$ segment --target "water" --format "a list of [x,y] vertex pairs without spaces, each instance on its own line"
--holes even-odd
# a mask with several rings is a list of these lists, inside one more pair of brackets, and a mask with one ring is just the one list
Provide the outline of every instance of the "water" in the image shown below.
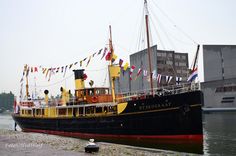
[[236,112],[227,112],[223,113],[218,112],[218,113],[203,114],[203,124],[204,130],[203,128],[204,134],[204,154],[217,155],[236,155]]
[[[236,112],[229,112],[223,113],[221,112],[217,113],[203,114],[203,126],[204,136],[203,151],[204,155],[227,155],[231,156],[236,155]],[[0,114],[0,129],[13,129],[14,122],[13,121],[10,115],[4,115]]]
[[10,114],[1,114],[0,112],[0,129],[8,129],[13,130],[14,124],[14,122]]

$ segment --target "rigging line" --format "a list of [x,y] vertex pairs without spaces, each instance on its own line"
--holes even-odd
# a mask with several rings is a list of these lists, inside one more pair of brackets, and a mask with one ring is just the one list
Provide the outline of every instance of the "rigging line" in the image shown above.
[[139,26],[138,35],[138,36],[136,44],[136,50],[139,51],[140,49],[140,45],[142,45],[143,35],[143,31],[144,21],[144,17],[143,19],[144,15],[144,9],[143,7],[141,22]]
[[[160,23],[160,28],[164,30],[161,30],[164,32],[167,37],[168,41],[169,39],[170,45],[172,43],[173,45],[171,46],[175,47],[173,43],[172,42],[168,36],[168,35],[165,31],[165,29],[164,29],[162,24],[161,23],[158,19],[159,18],[156,18],[158,23]],[[175,76],[177,75],[173,65],[174,64],[170,65],[172,64],[168,64],[166,65],[170,66]],[[154,25],[154,23],[151,16],[150,15],[150,20],[153,25]],[[173,61],[169,59],[169,58],[167,54],[166,59],[169,61]],[[150,13],[152,13],[155,17],[155,14],[153,13],[151,9],[149,9]],[[155,26],[154,27],[155,29],[153,30],[156,30],[157,34],[159,34]],[[161,41],[162,41],[160,37],[159,36],[160,40]]]
[[153,15],[155,17],[154,20],[155,18],[158,24],[159,22],[160,28],[164,33],[166,37],[169,42],[170,46],[172,46],[175,50],[176,48],[174,44],[171,39],[170,39],[168,34],[165,30],[165,29],[160,20],[159,21],[157,17],[152,11],[151,9],[152,16]]
[[164,44],[161,38],[159,33],[158,33],[157,29],[154,24],[154,21],[153,23],[151,19],[151,23],[153,26],[154,30],[156,33],[160,41],[160,43],[164,50],[166,49]]
[[[171,37],[172,35],[172,38],[181,43],[187,45],[192,45],[192,43],[186,42],[179,39],[172,34],[170,33],[165,32],[165,29],[163,25],[159,19],[158,21],[159,17],[158,19],[157,16],[151,8],[150,10],[151,12],[154,17],[155,20],[156,18],[157,23],[161,23],[160,24],[161,29],[163,29],[163,31],[166,35],[168,39],[170,35]],[[172,44],[173,47],[175,47],[174,41],[173,43],[172,40],[169,39],[169,40]]]
[[155,0],[152,1],[153,3],[160,11],[170,22],[172,25],[173,23],[173,26],[186,36],[186,37],[196,44],[198,44],[192,37],[185,32],[179,27],[178,27],[172,19],[159,7],[158,6],[156,2],[155,1]]
[[100,68],[102,69],[92,70],[84,70],[86,71],[93,72],[98,71],[102,71],[108,68]]
[[[74,74],[72,74],[63,79],[57,82],[47,85],[37,85],[37,88],[40,88],[53,86],[63,82],[64,81],[72,77]],[[30,85],[28,86],[32,86],[34,85]]]
[[143,7],[143,11],[141,25],[140,35],[142,35],[140,37],[138,50],[140,50],[145,49],[146,45],[146,41],[145,43],[146,39],[145,30],[145,21],[144,23],[145,15],[145,7]]

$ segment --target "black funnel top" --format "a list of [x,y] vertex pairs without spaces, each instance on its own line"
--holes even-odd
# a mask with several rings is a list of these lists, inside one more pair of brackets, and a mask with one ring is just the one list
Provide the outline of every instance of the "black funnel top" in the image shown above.
[[73,70],[75,78],[75,80],[78,79],[83,79],[84,71],[84,69],[81,69],[77,70]]

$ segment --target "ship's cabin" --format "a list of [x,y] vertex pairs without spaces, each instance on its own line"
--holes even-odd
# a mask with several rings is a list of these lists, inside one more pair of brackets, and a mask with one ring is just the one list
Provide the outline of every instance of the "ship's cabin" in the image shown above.
[[117,105],[109,103],[102,103],[98,105],[94,104],[74,105],[70,106],[66,106],[46,107],[21,107],[20,114],[21,116],[40,117],[44,117],[48,118],[53,117],[87,117],[96,116],[109,115],[116,114],[117,112]]
[[95,87],[91,88],[88,88],[75,90],[75,95],[76,101],[79,103],[77,104],[82,103],[101,103],[112,102],[112,95],[110,93],[109,88],[101,87]]

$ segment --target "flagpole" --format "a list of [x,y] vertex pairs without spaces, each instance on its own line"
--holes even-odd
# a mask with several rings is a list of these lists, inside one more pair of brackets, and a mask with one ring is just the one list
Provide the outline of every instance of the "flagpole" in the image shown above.
[[29,94],[29,90],[28,79],[29,69],[27,65],[25,65],[26,69],[25,67],[26,71],[26,97],[28,101]]
[[148,11],[147,4],[147,0],[144,0],[144,3],[146,11],[145,19],[146,23],[146,27],[147,43],[148,57],[149,67],[150,83],[151,91],[151,95],[154,95],[153,91],[153,87],[152,74],[152,70],[151,55],[150,43],[149,38],[149,24],[148,26],[149,22]]
[[[114,51],[112,43],[112,36],[111,25],[109,25],[109,34],[110,32],[109,46],[111,55],[110,58],[110,66],[113,66],[113,61],[112,60]],[[111,90],[112,94],[113,104],[115,101],[115,97],[116,99],[115,94],[115,78],[111,77],[110,70],[110,68],[107,69],[109,69],[109,73],[111,81]]]

